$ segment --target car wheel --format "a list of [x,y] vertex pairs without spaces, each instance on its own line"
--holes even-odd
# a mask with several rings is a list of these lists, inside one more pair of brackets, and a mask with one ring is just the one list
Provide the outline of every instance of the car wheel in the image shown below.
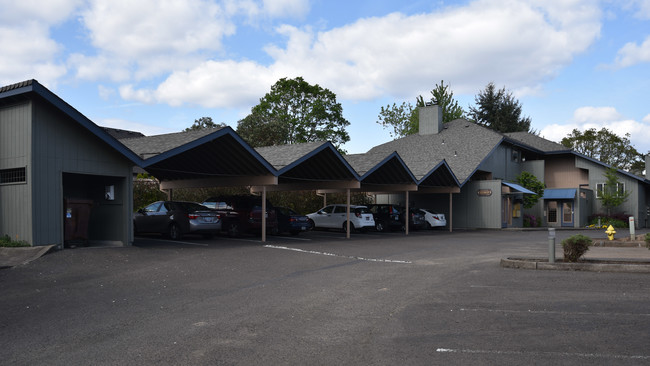
[[[343,231],[346,232],[347,230],[347,222],[344,222],[342,226]],[[354,224],[352,223],[350,223],[350,230],[352,233],[355,229]]]
[[375,224],[375,228],[377,232],[382,232],[386,230],[386,228],[383,223],[384,222],[378,221]]
[[433,227],[429,222],[426,222],[426,228],[430,230],[434,228]]
[[180,240],[182,237],[182,233],[180,228],[177,223],[173,223],[169,225],[168,231],[168,235],[170,239],[175,240]]
[[238,237],[240,234],[239,222],[231,222],[228,226],[228,231],[227,229],[228,235],[228,236],[233,237]]
[[315,229],[315,222],[311,219],[308,220],[309,230],[311,230]]

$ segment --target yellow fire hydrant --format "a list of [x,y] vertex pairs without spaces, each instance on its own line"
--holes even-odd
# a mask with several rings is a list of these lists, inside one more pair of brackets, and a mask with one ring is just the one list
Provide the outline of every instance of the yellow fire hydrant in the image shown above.
[[607,234],[609,241],[614,240],[614,235],[616,232],[612,225],[610,225],[605,232]]

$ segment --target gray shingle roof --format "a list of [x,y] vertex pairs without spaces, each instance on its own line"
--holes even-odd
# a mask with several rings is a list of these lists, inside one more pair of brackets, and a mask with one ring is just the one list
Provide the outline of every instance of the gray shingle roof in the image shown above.
[[191,131],[141,137],[121,139],[120,142],[144,159],[150,158],[183,145],[220,130],[222,128],[210,128],[212,129],[195,130]]
[[531,147],[545,152],[562,151],[569,151],[570,149],[558,143],[548,140],[536,135],[526,132],[514,132],[512,133],[505,133],[504,135],[509,138],[518,142],[522,143]]
[[439,134],[424,135],[414,134],[372,148],[367,154],[376,155],[384,157],[396,150],[417,179],[422,179],[444,159],[460,183],[464,183],[477,168],[481,162],[485,159],[504,138],[501,134],[468,121],[462,119],[458,119],[445,124],[443,129]]
[[345,158],[356,172],[361,176],[362,176],[381,162],[390,154],[356,154],[346,155]]
[[327,143],[328,142],[311,142],[307,143],[303,143],[284,145],[262,147],[254,148],[258,153],[276,169],[280,170],[286,166],[289,165]]

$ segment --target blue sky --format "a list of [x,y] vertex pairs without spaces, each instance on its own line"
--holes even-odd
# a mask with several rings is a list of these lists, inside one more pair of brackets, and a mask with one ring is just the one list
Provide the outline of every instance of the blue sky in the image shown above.
[[474,104],[474,96],[491,81],[512,91],[523,105],[523,113],[532,118],[532,126],[544,137],[557,141],[575,129],[607,127],[620,135],[630,132],[632,144],[642,153],[650,152],[650,0],[605,1],[557,0],[400,1],[272,0],[215,1],[203,0],[86,0],[26,0],[18,1],[0,0],[0,85],[6,85],[29,79],[36,79],[99,125],[140,131],[148,135],[180,131],[204,115],[234,127],[279,78],[301,76],[334,92],[343,106],[344,117],[349,120],[351,141],[343,147],[350,153],[360,153],[391,139],[389,132],[375,122],[381,106],[406,101],[413,103],[418,95],[426,96],[443,79],[464,109]]

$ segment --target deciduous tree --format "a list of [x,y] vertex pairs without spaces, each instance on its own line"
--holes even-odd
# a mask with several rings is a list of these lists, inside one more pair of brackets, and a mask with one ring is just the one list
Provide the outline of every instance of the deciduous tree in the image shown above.
[[630,171],[635,174],[640,174],[644,168],[644,158],[631,144],[629,139],[630,135],[626,134],[622,138],[606,128],[599,130],[592,128],[582,132],[576,129],[570,134],[561,140],[561,144],[587,156],[619,169]]
[[251,115],[238,122],[237,132],[249,143],[254,146],[265,146],[279,144],[287,144],[317,141],[330,141],[337,147],[349,141],[349,136],[345,129],[350,123],[343,117],[341,104],[337,102],[335,93],[318,85],[311,85],[301,77],[293,79],[282,78],[271,87],[271,91],[260,99],[260,103],[251,109]]
[[206,129],[211,128],[225,127],[228,126],[224,123],[220,123],[218,124],[214,123],[211,117],[202,117],[200,118],[195,120],[194,124],[190,127],[185,129],[185,132],[189,131]]
[[[384,128],[392,128],[391,136],[395,138],[403,137],[412,134],[418,133],[419,129],[419,115],[417,107],[421,107],[425,106],[425,99],[421,96],[417,96],[415,107],[408,102],[404,102],[400,105],[395,104],[381,107],[377,123],[381,124]],[[428,100],[441,106],[443,114],[443,124],[459,118],[463,118],[465,113],[453,96],[453,91],[450,90],[450,85],[445,85],[443,79],[440,84],[436,84],[435,88],[431,92],[431,98]]]

